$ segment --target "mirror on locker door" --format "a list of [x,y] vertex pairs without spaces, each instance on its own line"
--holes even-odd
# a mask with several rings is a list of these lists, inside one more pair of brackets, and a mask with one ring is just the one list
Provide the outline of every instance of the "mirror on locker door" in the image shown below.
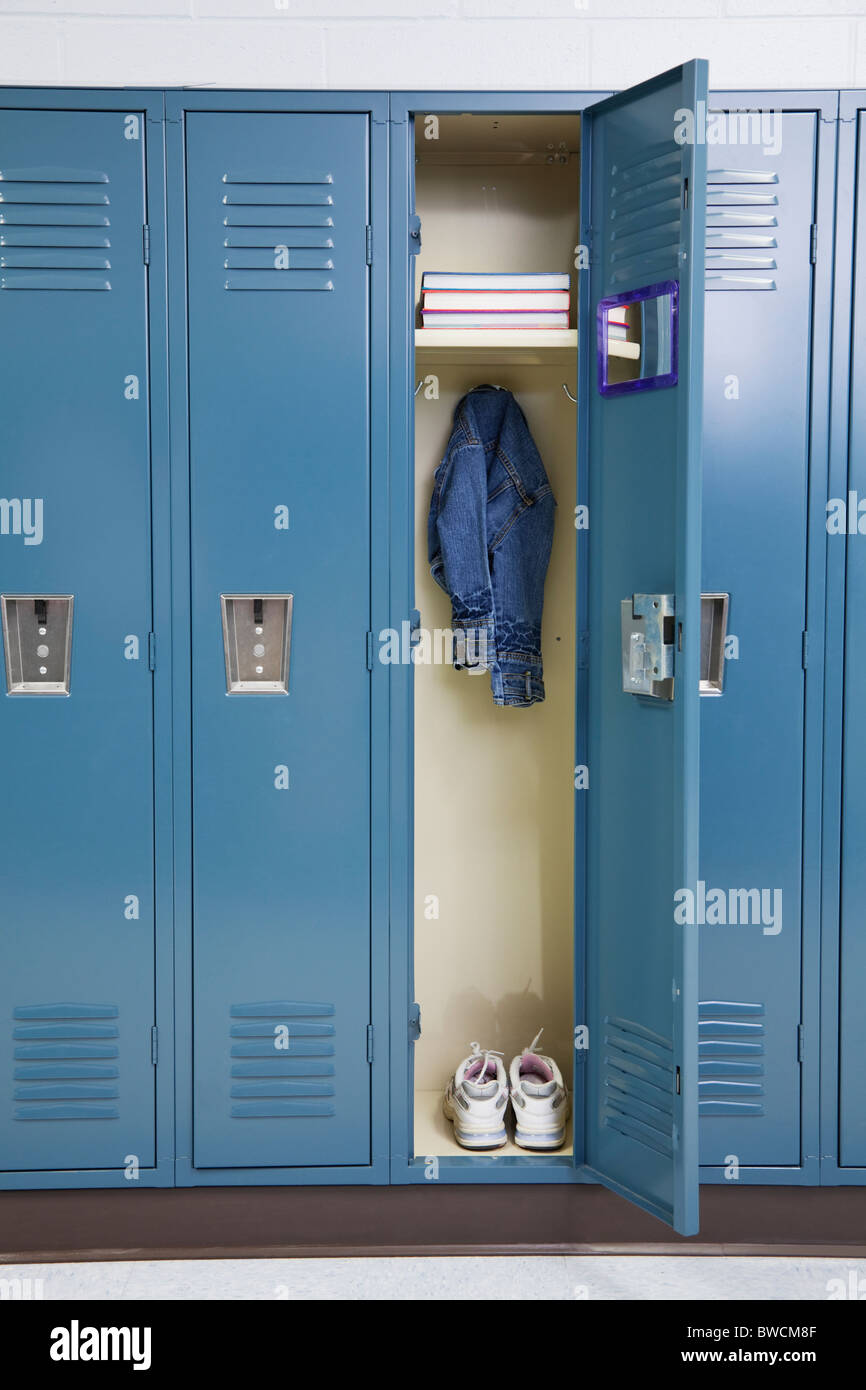
[[0,247],[0,376],[4,384],[2,497],[0,501],[0,600],[4,654],[0,723],[5,796],[0,858],[3,911],[0,993],[8,1046],[0,1115],[0,1155],[7,1171],[142,1170],[155,1166],[154,1075],[151,1046],[154,1005],[153,691],[148,659],[151,601],[148,405],[147,277],[141,249],[145,207],[144,114],[110,110],[10,109],[0,110]]

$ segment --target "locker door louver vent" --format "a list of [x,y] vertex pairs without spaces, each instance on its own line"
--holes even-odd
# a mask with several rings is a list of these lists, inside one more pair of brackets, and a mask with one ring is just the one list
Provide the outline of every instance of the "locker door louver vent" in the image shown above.
[[778,246],[779,177],[775,172],[722,168],[708,171],[706,258],[706,289],[711,290],[776,290],[777,263],[774,252]]
[[604,1094],[603,1122],[606,1126],[667,1156],[673,1154],[673,1082],[672,1043],[638,1023],[620,1018],[609,1018],[605,1020],[603,1074]]
[[334,1080],[335,1068],[333,1061],[324,1060],[335,1056],[335,1024],[321,1020],[333,1017],[335,1010],[333,1004],[290,1001],[237,1003],[230,1008],[231,1066],[231,1117],[262,1119],[329,1117],[336,1113]]
[[112,1005],[69,1003],[25,1005],[13,1010],[14,1120],[31,1121],[109,1119],[118,1118],[118,1008]]
[[699,1003],[699,1110],[703,1116],[758,1117],[763,1116],[764,1038],[764,1004],[734,1001],[707,1001]]
[[266,291],[331,291],[333,287],[333,179],[331,174],[243,172],[223,174],[224,269],[229,273],[224,283],[225,290]]
[[5,168],[0,171],[0,290],[47,290],[108,291],[112,287],[107,275],[111,268],[110,260],[108,175],[101,171],[45,167],[35,168]]
[[658,145],[651,156],[631,165],[611,167],[611,195],[609,205],[609,241],[607,251],[606,277],[610,291],[619,286],[639,286],[677,277],[679,273],[682,195],[682,157],[680,149],[667,143]]

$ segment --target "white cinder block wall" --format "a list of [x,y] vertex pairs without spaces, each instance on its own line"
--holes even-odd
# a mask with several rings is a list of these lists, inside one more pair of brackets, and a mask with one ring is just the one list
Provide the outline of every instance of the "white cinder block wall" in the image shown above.
[[708,58],[714,88],[866,87],[866,0],[0,0],[0,83],[19,85],[126,85],[290,88],[576,89],[601,90],[624,87],[690,57]]

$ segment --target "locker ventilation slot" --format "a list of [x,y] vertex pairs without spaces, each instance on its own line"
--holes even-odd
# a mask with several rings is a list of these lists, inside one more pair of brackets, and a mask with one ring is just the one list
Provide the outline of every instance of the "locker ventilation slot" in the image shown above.
[[110,1119],[118,1118],[118,1008],[107,1004],[65,1004],[24,1005],[13,1010],[14,1101],[13,1118],[24,1121]]
[[110,258],[108,174],[98,171],[46,167],[40,168],[5,168],[0,171],[0,290],[41,290],[106,291],[112,289],[107,274],[111,268]]
[[656,146],[653,155],[634,164],[611,167],[611,195],[609,205],[609,243],[607,251],[606,282],[611,290],[618,285],[636,286],[678,277],[681,227],[682,181],[682,152],[667,142]]
[[325,1059],[334,1057],[336,1026],[326,1020],[334,1017],[335,1010],[333,1004],[290,1001],[270,1001],[235,1004],[230,1007],[231,1069],[231,1118],[265,1119],[330,1117],[336,1113],[334,1077],[335,1064]]
[[249,170],[222,175],[222,202],[223,208],[225,289],[253,291],[331,291],[333,287],[333,175],[302,172],[293,175]]
[[703,1116],[758,1117],[763,1116],[764,1072],[764,1004],[734,1001],[706,1001],[699,1003],[699,1111]]
[[673,1071],[671,1042],[636,1022],[617,1018],[607,1018],[604,1029],[603,1084],[604,1090],[603,1122],[605,1126],[667,1156],[673,1154]]
[[706,254],[706,290],[775,290],[777,265],[775,253],[778,246],[778,175],[771,171],[723,168],[708,171]]

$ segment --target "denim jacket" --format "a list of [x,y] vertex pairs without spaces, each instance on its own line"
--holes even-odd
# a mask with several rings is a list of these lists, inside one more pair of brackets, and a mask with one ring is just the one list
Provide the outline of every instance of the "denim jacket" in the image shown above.
[[489,672],[495,704],[526,707],[544,699],[541,636],[544,583],[551,550],[555,502],[546,472],[520,406],[509,391],[485,384],[466,394],[455,409],[454,426],[444,459],[436,471],[428,525],[428,552],[433,578],[451,596],[456,668]]

